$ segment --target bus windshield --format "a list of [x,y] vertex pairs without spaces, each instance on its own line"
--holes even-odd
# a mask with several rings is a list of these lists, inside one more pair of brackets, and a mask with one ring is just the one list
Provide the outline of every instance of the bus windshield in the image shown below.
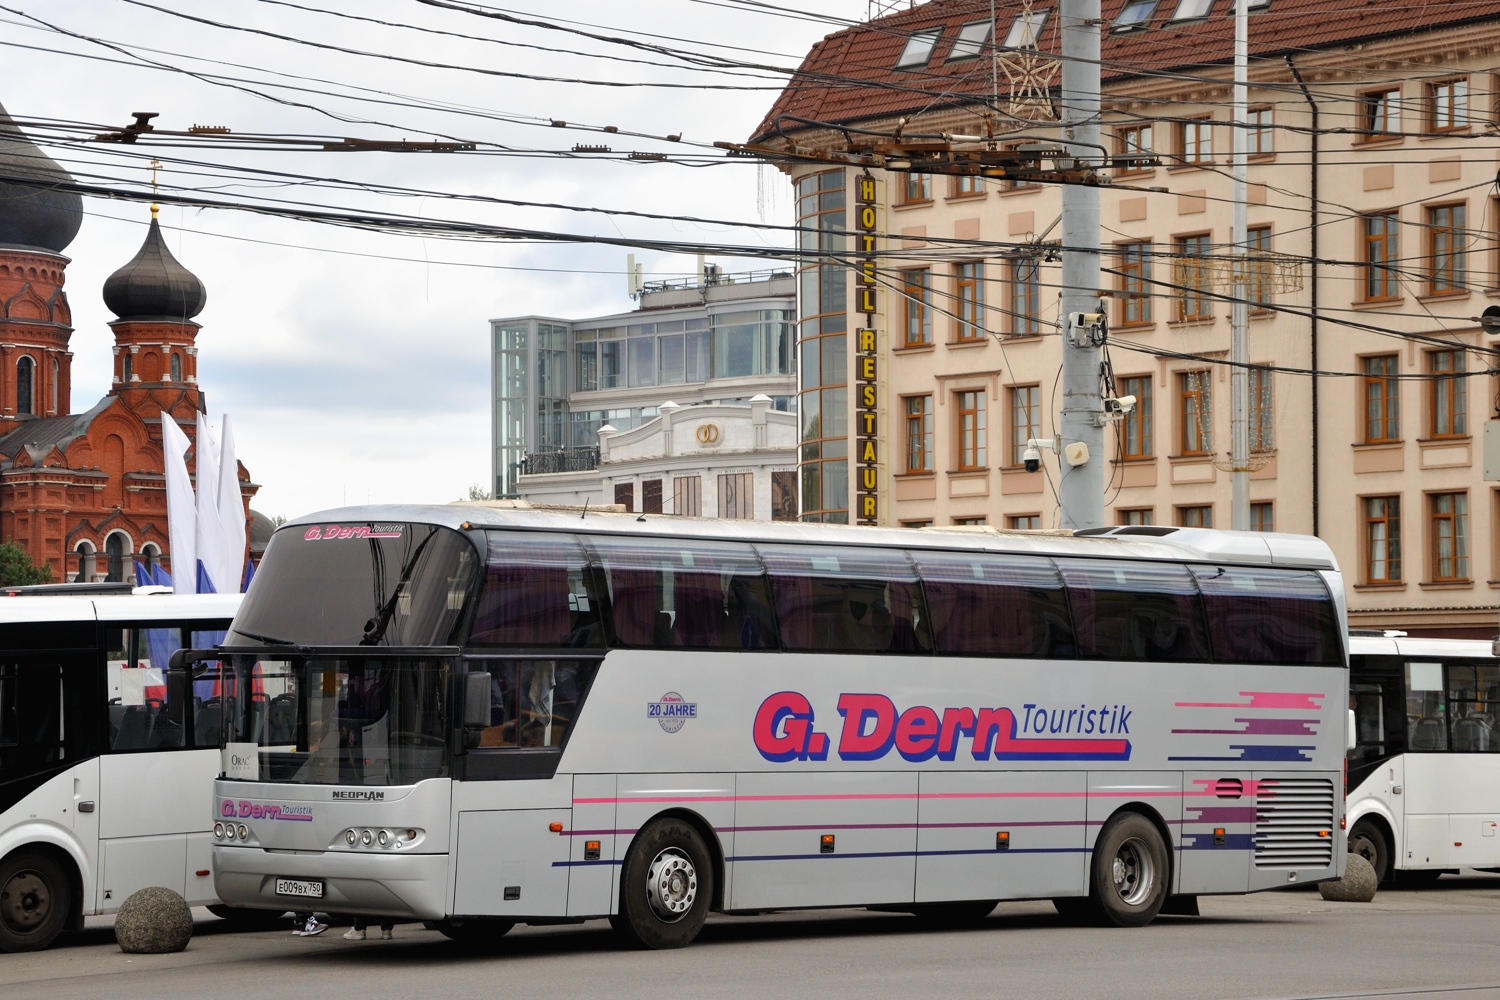
[[449,776],[445,734],[450,683],[456,657],[435,655],[316,653],[273,660],[244,654],[232,658],[233,683],[226,685],[226,742],[259,745],[259,780],[300,784],[393,785]]

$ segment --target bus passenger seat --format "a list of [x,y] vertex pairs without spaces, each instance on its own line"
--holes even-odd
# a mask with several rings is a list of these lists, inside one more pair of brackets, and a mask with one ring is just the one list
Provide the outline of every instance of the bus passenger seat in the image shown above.
[[1477,718],[1471,716],[1455,721],[1453,729],[1454,750],[1461,752],[1481,752],[1488,751],[1489,731],[1487,726]]
[[1411,746],[1413,750],[1423,751],[1446,750],[1446,736],[1442,719],[1428,717],[1418,721],[1414,727],[1411,739]]

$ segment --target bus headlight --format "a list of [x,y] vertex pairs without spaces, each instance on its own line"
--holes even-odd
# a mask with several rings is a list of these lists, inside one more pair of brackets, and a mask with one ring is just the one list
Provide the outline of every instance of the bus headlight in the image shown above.
[[243,841],[248,840],[249,832],[245,825],[240,825],[237,827],[239,839]]
[[360,839],[363,845],[367,846],[371,845],[374,838],[370,830],[364,830],[361,834]]
[[236,837],[234,826],[232,824],[225,827],[225,835],[228,840],[234,840]]
[[358,834],[352,829],[346,831],[345,840],[348,845],[352,847],[358,842]]
[[378,832],[377,837],[378,842],[381,847],[387,847],[389,842],[390,837],[387,831],[383,830]]
[[216,822],[214,826],[214,835],[216,839],[224,839],[225,833],[225,828],[223,823]]

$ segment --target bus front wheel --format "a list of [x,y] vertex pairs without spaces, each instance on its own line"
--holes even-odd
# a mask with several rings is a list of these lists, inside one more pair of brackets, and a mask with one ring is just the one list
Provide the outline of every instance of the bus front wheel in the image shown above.
[[706,919],[714,892],[712,860],[700,834],[689,824],[673,817],[655,820],[640,831],[624,859],[621,877],[620,912],[611,919],[615,928],[630,944],[651,949],[680,948],[694,940]]
[[1348,836],[1348,851],[1364,858],[1373,867],[1378,882],[1386,882],[1391,878],[1390,861],[1390,849],[1383,831],[1373,822],[1363,819],[1355,823]]
[[1102,830],[1093,855],[1091,874],[1091,894],[1105,922],[1127,927],[1144,926],[1153,920],[1165,902],[1169,887],[1169,866],[1167,849],[1157,828],[1149,819],[1137,813],[1126,812],[1114,816]]
[[61,865],[45,853],[23,849],[0,861],[0,952],[36,951],[48,948],[69,922],[72,894],[67,876]]

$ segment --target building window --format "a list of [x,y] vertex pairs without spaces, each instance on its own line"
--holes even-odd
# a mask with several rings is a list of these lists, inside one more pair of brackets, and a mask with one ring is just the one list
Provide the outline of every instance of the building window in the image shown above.
[[1249,441],[1251,452],[1268,452],[1274,450],[1273,371],[1263,367],[1252,367],[1247,370],[1249,405]]
[[986,424],[985,397],[982,390],[956,392],[956,417],[957,467],[959,471],[971,471],[984,468],[986,464]]
[[952,177],[951,193],[952,197],[964,197],[984,194],[984,177],[972,174],[961,174]]
[[1433,582],[1466,581],[1470,579],[1467,513],[1467,493],[1443,493],[1430,495]]
[[1155,11],[1159,0],[1128,0],[1112,26],[1112,32],[1122,32],[1142,28],[1148,23]]
[[899,204],[910,204],[931,201],[931,175],[912,173],[908,172],[898,187],[901,197]]
[[933,525],[933,519],[920,519],[902,520],[900,523],[902,527],[916,529],[929,527]]
[[674,488],[672,513],[684,516],[701,516],[701,478],[696,476],[674,478],[673,483]]
[[1428,241],[1427,267],[1428,279],[1428,294],[1434,295],[1466,291],[1466,204],[1432,206],[1426,209]]
[[1396,299],[1400,294],[1398,279],[1399,257],[1399,217],[1396,211],[1367,214],[1361,217],[1363,252],[1362,265],[1364,272],[1363,286],[1364,300],[1369,301]]
[[958,324],[957,339],[961,341],[982,339],[984,332],[983,312],[984,304],[984,264],[976,261],[957,264],[955,270],[957,287],[956,291]]
[[1364,537],[1364,556],[1365,582],[1373,584],[1398,583],[1402,581],[1402,566],[1400,508],[1400,496],[1365,497],[1362,503],[1365,526]]
[[933,413],[931,395],[905,397],[906,437],[906,473],[932,472],[933,468]]
[[1468,93],[1468,79],[1461,77],[1427,84],[1425,90],[1428,104],[1427,129],[1433,132],[1450,131],[1467,128],[1469,124],[1467,107]]
[[129,538],[120,532],[113,532],[105,538],[106,566],[106,582],[125,582],[125,576],[127,557],[130,553]]
[[985,526],[988,520],[983,516],[973,516],[971,517],[954,517],[951,521],[952,525],[957,526]]
[[1029,439],[1040,437],[1040,387],[1036,385],[1026,386],[1014,386],[1009,389],[1010,403],[1010,466],[1021,466],[1024,461],[1024,453]]
[[1017,14],[1006,37],[1005,47],[1011,49],[1036,49],[1040,35],[1047,18],[1049,11],[1024,11]]
[[1263,311],[1269,309],[1272,297],[1271,234],[1271,226],[1257,226],[1247,228],[1245,272],[1245,297],[1252,311]]
[[753,519],[753,473],[742,473],[720,474],[718,478],[718,517],[728,519]]
[[1213,509],[1212,505],[1198,505],[1176,507],[1177,525],[1184,527],[1212,528],[1214,526]]
[[1210,238],[1208,234],[1199,234],[1176,238],[1179,295],[1177,299],[1177,320],[1199,320],[1212,318],[1212,309],[1208,292],[1210,287],[1208,264],[1210,252]]
[[1012,258],[1009,264],[1009,315],[1011,331],[1014,336],[1036,336],[1041,334],[1040,313],[1040,302],[1039,259],[1035,257]]
[[58,410],[58,403],[60,387],[60,363],[55,357],[52,361],[51,370],[52,377],[50,385],[50,412],[56,414]]
[[1391,88],[1363,93],[1358,96],[1358,128],[1365,142],[1400,134],[1400,88]]
[[1252,502],[1250,506],[1250,530],[1258,532],[1275,532],[1273,502]]
[[1465,351],[1430,351],[1427,356],[1430,378],[1430,436],[1435,438],[1467,436],[1467,381],[1465,375]]
[[1246,115],[1246,156],[1268,156],[1274,153],[1273,113],[1271,107],[1248,108]]
[[1121,457],[1126,460],[1148,458],[1154,455],[1152,380],[1150,376],[1120,378],[1119,387],[1122,396],[1136,396],[1135,407],[1120,421],[1121,437]]
[[1206,18],[1213,4],[1213,0],[1179,0],[1178,4],[1171,19],[1173,21],[1177,21]]
[[642,481],[642,513],[649,514],[663,514],[663,483],[661,479],[650,479]]
[[1117,522],[1121,525],[1155,525],[1154,508],[1128,508],[1117,510]]
[[[1149,157],[1154,155],[1153,128],[1152,124],[1139,124],[1121,127],[1116,134],[1119,153],[1126,156],[1144,156]],[[1121,174],[1143,172],[1148,172],[1151,168],[1127,162],[1118,169]]]
[[133,366],[133,355],[130,353],[126,353],[123,358],[123,381],[128,384],[133,381],[134,377]]
[[941,29],[920,32],[910,36],[899,57],[895,68],[909,70],[924,67],[928,61],[941,33]]
[[1144,325],[1153,322],[1151,277],[1152,255],[1150,242],[1132,242],[1118,245],[1118,287],[1121,293],[1120,326]]
[[17,361],[16,378],[16,413],[21,414],[30,414],[34,413],[33,404],[34,372],[35,366],[33,360],[28,356],[23,356]]
[[1200,164],[1212,162],[1212,123],[1209,118],[1183,120],[1176,124],[1179,156],[1183,164]]
[[614,504],[623,506],[625,512],[634,512],[634,483],[615,483],[614,488]]
[[1033,531],[1042,529],[1040,514],[1013,515],[1006,519],[1011,530],[1029,530]]
[[948,56],[948,61],[953,61],[977,57],[984,52],[989,42],[992,26],[992,22],[988,20],[967,23],[961,27]]
[[91,543],[84,541],[78,543],[75,549],[78,571],[72,582],[93,583],[97,574],[97,553]]
[[777,470],[772,472],[772,521],[796,521],[798,517],[797,484],[797,471]]
[[1178,375],[1180,403],[1180,454],[1187,456],[1212,454],[1212,419],[1211,372],[1207,371],[1183,372]]
[[1400,440],[1399,356],[1394,354],[1362,358],[1363,380],[1364,443],[1382,443]]
[[906,316],[904,342],[907,347],[932,343],[932,294],[930,270],[924,268],[903,271],[903,289],[906,305]]

